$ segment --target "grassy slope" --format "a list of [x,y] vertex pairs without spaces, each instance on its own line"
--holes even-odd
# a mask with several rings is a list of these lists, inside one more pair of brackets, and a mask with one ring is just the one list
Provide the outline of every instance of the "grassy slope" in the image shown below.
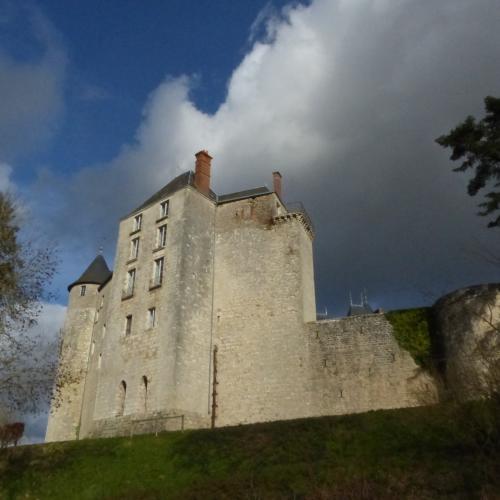
[[500,478],[496,484],[494,468],[500,461],[498,453],[485,457],[479,455],[476,447],[451,406],[370,412],[365,414],[271,423],[222,429],[180,432],[127,438],[117,438],[21,447],[0,452],[0,498],[90,499],[111,498],[147,499],[152,498],[396,498],[474,497],[479,490],[500,492]]

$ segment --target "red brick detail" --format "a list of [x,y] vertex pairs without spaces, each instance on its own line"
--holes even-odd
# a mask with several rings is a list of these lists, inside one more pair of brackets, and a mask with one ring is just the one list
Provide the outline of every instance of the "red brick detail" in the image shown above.
[[194,186],[203,194],[208,195],[210,190],[211,162],[212,158],[206,150],[202,150],[195,154],[196,159],[195,168]]

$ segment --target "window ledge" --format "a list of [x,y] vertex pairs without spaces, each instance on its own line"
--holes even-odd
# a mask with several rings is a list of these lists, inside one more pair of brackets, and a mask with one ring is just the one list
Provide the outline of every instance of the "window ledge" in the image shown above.
[[128,234],[131,236],[134,235],[140,232],[141,230],[141,228],[134,230]]
[[158,283],[160,284],[153,284],[149,286],[149,290],[151,291],[159,288],[162,286],[162,283]]
[[137,257],[130,259],[126,262],[126,265],[128,265],[137,261]]
[[164,216],[163,216],[156,220],[156,223],[159,223],[164,221],[168,219],[169,218],[168,214]]
[[133,297],[134,295],[133,291],[132,293],[122,293],[122,295],[121,300],[124,301],[129,299]]
[[166,246],[160,246],[155,248],[151,251],[154,253],[155,253],[161,250],[164,250]]

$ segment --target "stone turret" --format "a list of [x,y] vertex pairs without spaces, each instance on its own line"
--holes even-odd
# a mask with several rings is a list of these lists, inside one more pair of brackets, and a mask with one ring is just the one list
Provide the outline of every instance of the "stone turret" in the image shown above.
[[69,296],[67,313],[64,325],[58,376],[58,380],[62,385],[59,393],[55,392],[51,407],[46,437],[46,441],[61,440],[66,440],[78,438],[83,395],[91,346],[93,331],[100,300],[100,288],[108,282],[112,275],[102,255],[98,255],[79,278],[68,286]]

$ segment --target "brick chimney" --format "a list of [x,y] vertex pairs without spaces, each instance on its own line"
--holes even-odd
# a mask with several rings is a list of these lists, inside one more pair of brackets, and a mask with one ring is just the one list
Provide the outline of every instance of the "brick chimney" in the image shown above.
[[212,158],[206,150],[202,150],[195,154],[196,160],[195,167],[194,186],[202,193],[208,196],[210,188],[211,162]]
[[280,199],[281,201],[282,197],[282,177],[280,173],[281,172],[276,171],[274,172],[273,173],[273,189]]

